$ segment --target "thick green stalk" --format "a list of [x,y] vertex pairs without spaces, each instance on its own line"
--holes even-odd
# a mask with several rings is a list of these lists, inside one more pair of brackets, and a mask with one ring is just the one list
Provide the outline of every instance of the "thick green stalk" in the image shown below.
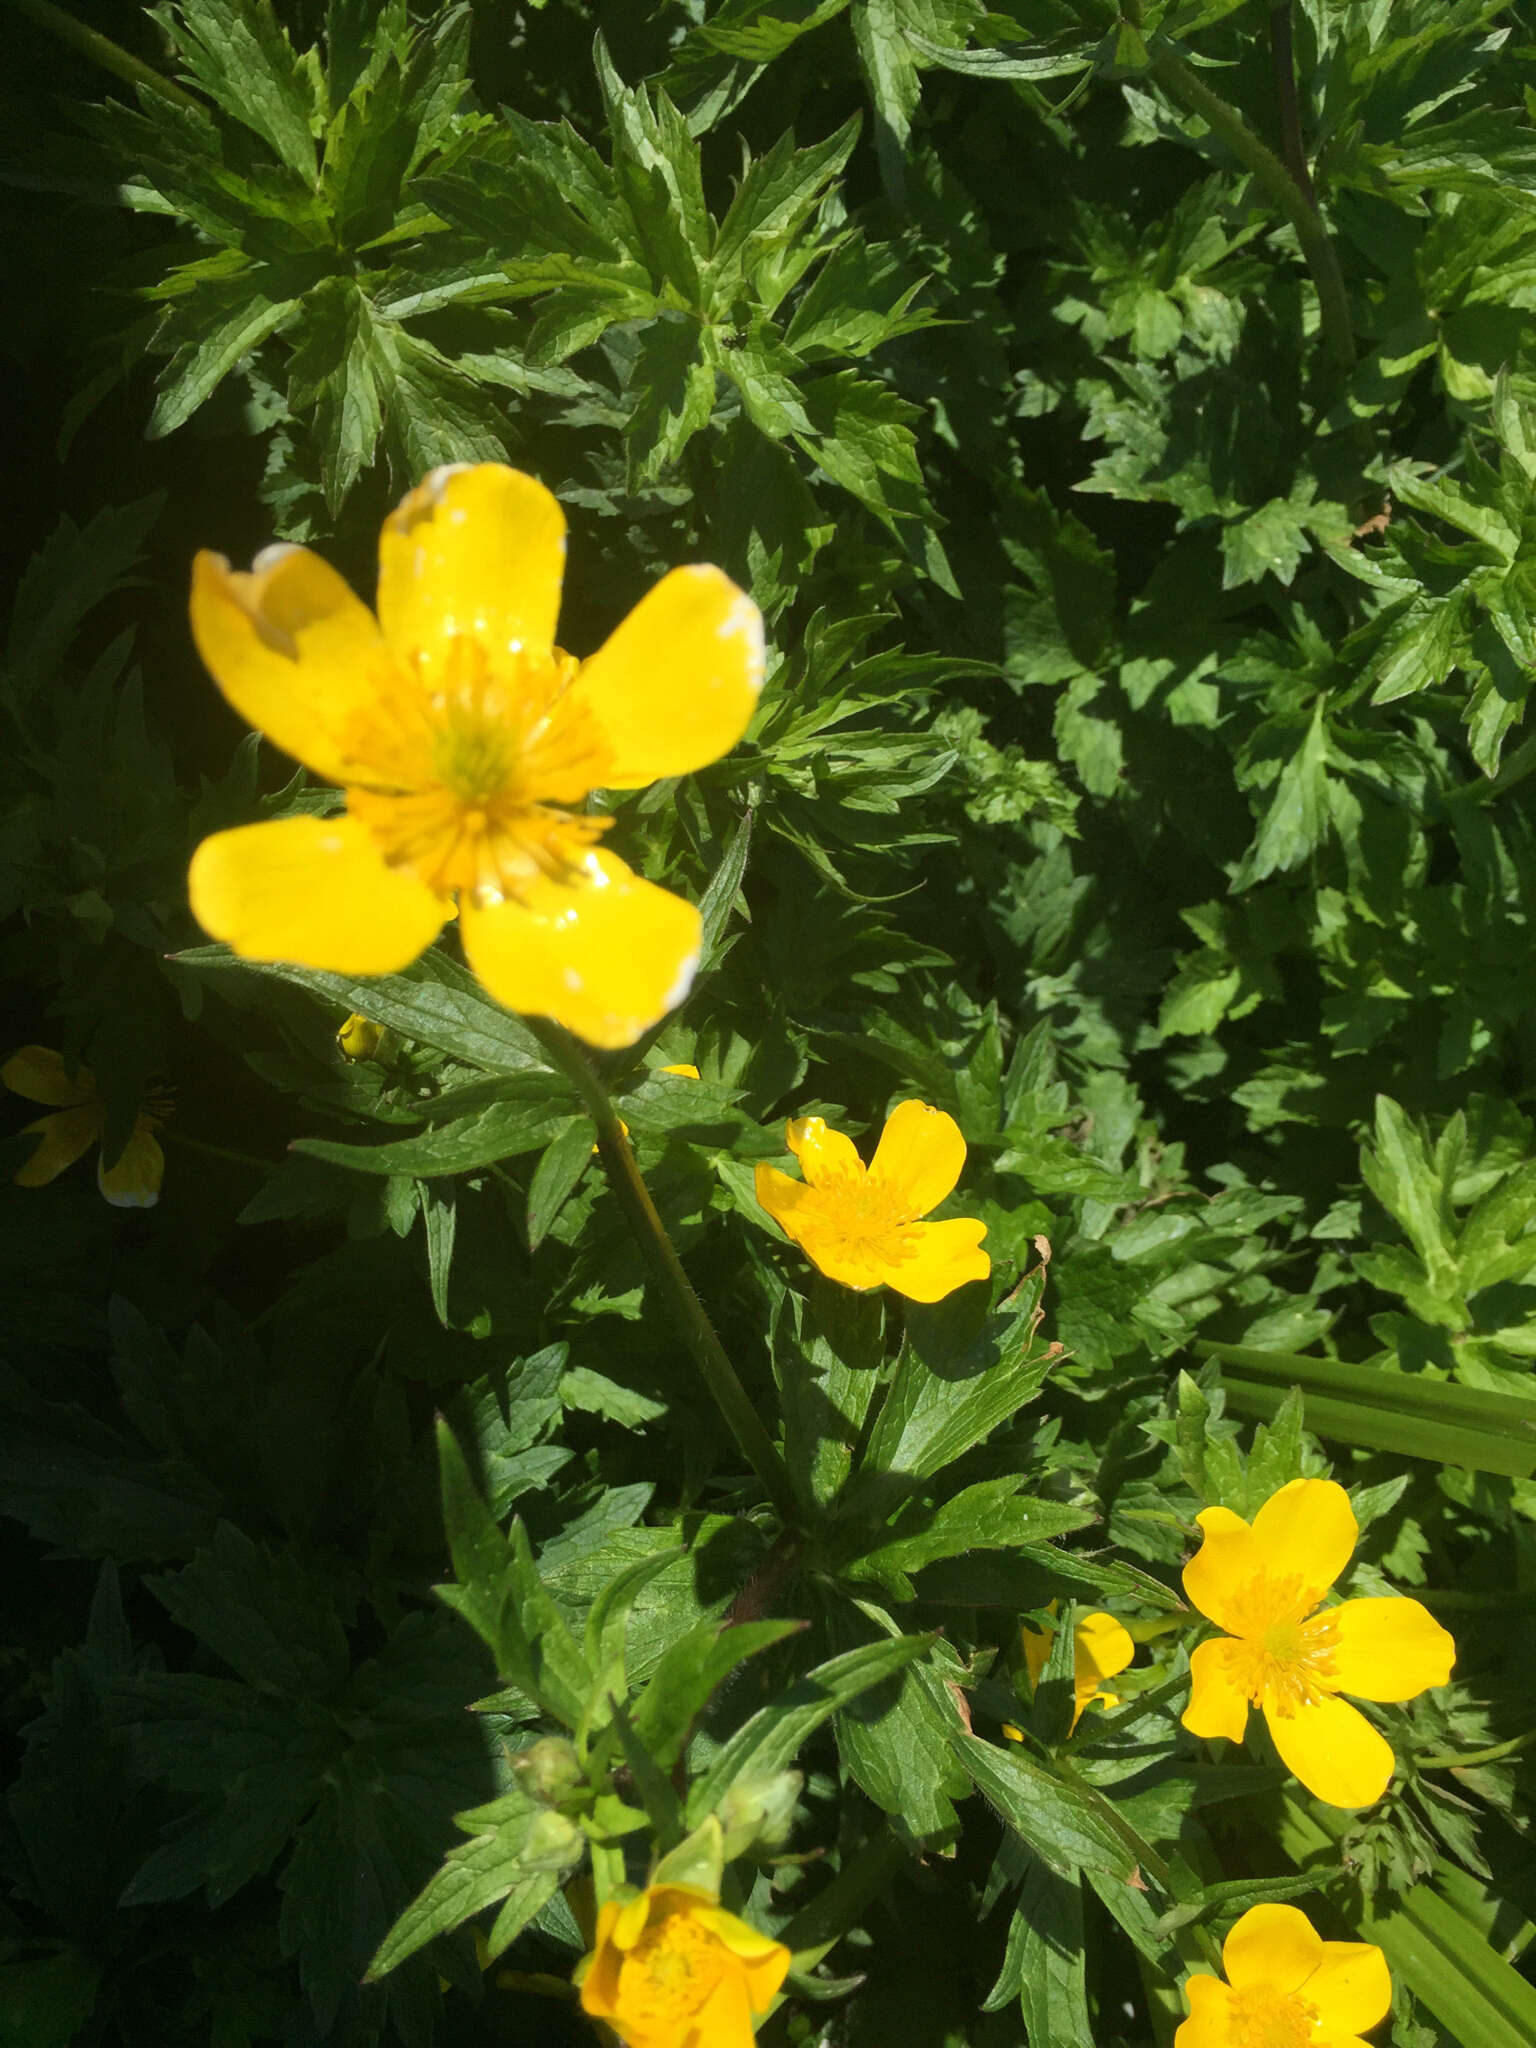
[[529,1018],[525,1021],[578,1092],[595,1125],[599,1149],[621,1208],[711,1395],[742,1452],[787,1525],[802,1518],[787,1469],[761,1421],[682,1266],[635,1161],[618,1115],[603,1083],[573,1037],[559,1027]]
[[1249,129],[1236,110],[1214,93],[1170,44],[1154,36],[1146,46],[1149,73],[1180,106],[1199,116],[1247,170],[1292,225],[1318,293],[1323,342],[1329,358],[1341,373],[1353,368],[1356,357],[1345,284],[1332,241],[1317,211],[1283,162]]
[[103,69],[127,83],[155,93],[185,109],[198,110],[200,103],[183,89],[169,81],[100,32],[80,22],[51,0],[11,0],[12,5]]

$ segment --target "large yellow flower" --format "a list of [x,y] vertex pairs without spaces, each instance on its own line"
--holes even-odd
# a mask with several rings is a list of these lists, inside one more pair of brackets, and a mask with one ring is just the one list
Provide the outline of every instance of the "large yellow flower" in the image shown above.
[[1212,1507],[1198,1514],[1204,1544],[1182,1573],[1186,1595],[1225,1635],[1197,1646],[1191,1659],[1191,1699],[1181,1719],[1197,1735],[1242,1740],[1251,1703],[1261,1708],[1281,1759],[1316,1796],[1341,1808],[1369,1805],[1385,1791],[1396,1761],[1386,1740],[1340,1693],[1378,1702],[1400,1702],[1447,1681],[1455,1658],[1455,1642],[1419,1602],[1405,1598],[1365,1598],[1324,1608],[1323,1597],[1350,1560],[1359,1531],[1345,1490],[1332,1480],[1297,1479],[1263,1504],[1251,1525],[1226,1508]]
[[610,1899],[599,1910],[594,1947],[578,1969],[581,2003],[587,2013],[608,2023],[630,2048],[751,2048],[755,2019],[763,2015],[782,1984],[791,1960],[788,1949],[721,1908],[711,1892],[689,1883],[656,1884],[628,1900]]
[[[81,1066],[71,1071],[57,1050],[28,1044],[11,1056],[0,1069],[0,1084],[26,1100],[51,1106],[54,1112],[23,1127],[23,1133],[36,1136],[34,1151],[13,1176],[16,1185],[38,1187],[52,1181],[103,1138],[107,1112],[90,1069]],[[157,1203],[164,1170],[164,1155],[154,1133],[170,1115],[169,1099],[156,1093],[142,1103],[127,1142],[110,1167],[98,1161],[98,1187],[108,1202],[116,1207],[149,1207]]]
[[1324,1941],[1299,1909],[1282,1903],[1254,1906],[1235,1923],[1222,1949],[1227,1982],[1205,1974],[1191,1976],[1184,1986],[1191,2013],[1175,2033],[1174,2048],[1366,2048],[1359,2036],[1386,2016],[1391,2004],[1390,1974],[1382,1950],[1370,1944]]
[[918,1221],[952,1192],[965,1161],[966,1147],[956,1123],[946,1113],[912,1099],[898,1105],[888,1119],[873,1160],[867,1169],[850,1141],[816,1116],[787,1122],[786,1139],[805,1176],[800,1182],[765,1162],[755,1168],[755,1194],[759,1203],[830,1279],[860,1291],[886,1284],[916,1302],[933,1303],[967,1282],[988,1277],[991,1259],[979,1246],[987,1227],[977,1219]]
[[759,610],[719,569],[695,564],[670,571],[585,664],[554,646],[566,542],[562,508],[536,479],[496,463],[436,470],[386,520],[381,537],[377,619],[323,560],[299,546],[268,547],[245,574],[208,551],[196,557],[191,607],[193,634],[205,662],[235,710],[314,772],[346,788],[345,816],[297,816],[218,833],[203,843],[192,862],[189,893],[200,924],[243,956],[373,976],[402,970],[428,945],[457,905],[465,953],[485,988],[511,1009],[552,1017],[597,1046],[627,1046],[686,994],[699,956],[701,922],[694,906],[640,878],[598,844],[610,821],[582,809],[594,789],[634,787],[701,767],[734,746],[750,718],[764,673]]

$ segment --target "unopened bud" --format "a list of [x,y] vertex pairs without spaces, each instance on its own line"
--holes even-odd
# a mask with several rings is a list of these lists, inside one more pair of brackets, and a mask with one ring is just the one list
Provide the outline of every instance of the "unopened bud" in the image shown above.
[[585,1838],[580,1827],[566,1816],[552,1809],[547,1809],[533,1817],[518,1861],[526,1869],[563,1872],[579,1861],[585,1849]]
[[545,1737],[517,1754],[511,1759],[519,1789],[529,1797],[547,1805],[556,1805],[582,1781],[583,1774],[578,1756],[572,1744],[561,1737]]
[[758,1848],[772,1849],[781,1845],[788,1833],[803,1784],[802,1774],[791,1769],[782,1772],[743,1775],[732,1784],[717,1809],[724,1834],[724,1853],[726,1861]]

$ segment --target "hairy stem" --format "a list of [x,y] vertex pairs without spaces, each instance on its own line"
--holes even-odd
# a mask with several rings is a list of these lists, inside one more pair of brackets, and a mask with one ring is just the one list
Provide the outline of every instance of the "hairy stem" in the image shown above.
[[1272,70],[1275,92],[1282,159],[1289,174],[1301,190],[1312,208],[1317,212],[1317,199],[1306,158],[1295,73],[1291,0],[1276,0],[1270,9],[1269,30]]
[[635,1161],[619,1117],[603,1083],[575,1040],[559,1026],[528,1018],[528,1025],[578,1092],[595,1125],[599,1149],[612,1186],[632,1232],[713,1399],[742,1452],[787,1525],[802,1518],[787,1469],[740,1380],[682,1266]]
[[1449,1752],[1419,1756],[1413,1760],[1415,1769],[1419,1770],[1468,1768],[1498,1762],[1519,1753],[1536,1742],[1536,1729],[1503,1742],[1478,1750],[1459,1753]]
[[79,21],[51,0],[11,0],[11,4],[61,41],[72,46],[92,62],[128,84],[155,93],[185,109],[198,111],[200,103],[182,88],[169,81],[105,35]]
[[1156,37],[1146,46],[1150,74],[1178,104],[1201,118],[1253,177],[1293,227],[1318,293],[1323,343],[1329,359],[1340,372],[1351,369],[1356,359],[1345,282],[1329,235],[1306,192],[1283,163],[1246,125],[1237,111],[1213,92],[1171,45]]

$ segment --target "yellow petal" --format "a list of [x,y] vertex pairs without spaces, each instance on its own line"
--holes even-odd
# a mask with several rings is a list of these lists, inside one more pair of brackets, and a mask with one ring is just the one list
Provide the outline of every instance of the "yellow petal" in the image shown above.
[[204,550],[195,558],[191,602],[191,629],[201,657],[230,705],[251,725],[323,778],[336,782],[368,780],[368,767],[355,752],[347,734],[360,715],[371,714],[381,690],[394,679],[395,667],[372,615],[333,568],[307,549],[279,544],[259,554],[251,572],[233,572],[225,557]]
[[613,856],[589,851],[571,882],[540,877],[520,903],[509,899],[486,909],[461,901],[461,924],[466,955],[476,975],[499,1002],[519,1012],[549,1017],[591,1044],[608,1049],[629,1046],[688,994],[701,946],[701,921],[694,905],[638,877]]
[[423,951],[443,924],[446,906],[421,883],[386,866],[365,826],[350,818],[323,819],[305,816],[271,821],[218,833],[203,842],[194,856],[189,876],[190,907],[203,928],[247,959],[288,962],[348,974],[378,975],[402,970]]
[[798,1232],[793,1219],[811,1191],[805,1182],[796,1180],[766,1162],[759,1162],[754,1169],[754,1191],[757,1202],[788,1236],[798,1241]]
[[1388,1742],[1354,1707],[1338,1697],[1326,1697],[1286,1715],[1274,1711],[1266,1701],[1265,1717],[1272,1738],[1283,1762],[1306,1788],[1326,1803],[1345,1808],[1367,1807],[1382,1795],[1392,1776],[1395,1760]]
[[37,1188],[50,1182],[71,1165],[101,1136],[103,1111],[98,1101],[92,1101],[58,1111],[24,1126],[22,1135],[35,1135],[38,1141],[31,1155],[14,1174],[15,1185]]
[[79,1066],[71,1072],[58,1051],[43,1046],[24,1045],[0,1066],[0,1082],[9,1091],[31,1101],[55,1107],[73,1107],[88,1101],[95,1093],[95,1080],[89,1069]]
[[148,1208],[158,1203],[164,1168],[164,1157],[161,1145],[141,1120],[113,1165],[108,1169],[103,1161],[98,1164],[98,1187],[108,1202],[115,1207]]
[[1250,1526],[1239,1516],[1222,1506],[1204,1509],[1195,1517],[1203,1533],[1202,1547],[1184,1567],[1182,1578],[1186,1596],[1201,1613],[1231,1634],[1240,1633],[1244,1609],[1238,1605],[1243,1588],[1262,1570],[1263,1562]]
[[1181,1718],[1183,1725],[1196,1735],[1208,1738],[1221,1737],[1241,1742],[1246,1729],[1249,1704],[1247,1694],[1234,1681],[1230,1673],[1226,1644],[1219,1640],[1198,1644],[1191,1656],[1191,1695]]
[[1103,1611],[1094,1611],[1085,1616],[1077,1625],[1074,1647],[1076,1673],[1079,1683],[1087,1678],[1096,1683],[1125,1669],[1134,1660],[1135,1644],[1127,1629],[1117,1618]]
[[751,2003],[742,1972],[728,1967],[685,2032],[669,2029],[666,2038],[667,2048],[686,2041],[689,2048],[752,2048],[754,2034]]
[[1320,1597],[1344,1570],[1358,1541],[1358,1526],[1344,1488],[1332,1480],[1298,1479],[1283,1487],[1260,1508],[1252,1524],[1254,1538],[1263,1555],[1265,1568],[1273,1577],[1294,1577]]
[[705,564],[671,570],[641,601],[579,673],[571,689],[597,719],[613,753],[610,787],[638,787],[662,777],[682,775],[717,759],[736,745],[752,716],[763,681],[763,627],[758,607],[721,571]]
[[904,1297],[922,1303],[934,1303],[969,1282],[988,1279],[991,1269],[989,1255],[979,1247],[988,1227],[978,1220],[963,1218],[910,1225],[903,1234],[910,1246],[906,1256],[880,1269],[880,1278]]
[[786,1125],[786,1143],[798,1161],[806,1183],[817,1188],[848,1178],[861,1182],[865,1174],[864,1165],[851,1141],[844,1135],[829,1128],[822,1117],[790,1119]]
[[958,1181],[966,1156],[966,1144],[955,1121],[946,1113],[918,1100],[901,1102],[889,1116],[869,1171],[873,1180],[900,1194],[904,1213],[910,1220],[923,1216],[945,1199]]
[[387,518],[380,538],[379,621],[391,649],[430,686],[445,664],[449,644],[456,635],[471,635],[493,660],[525,649],[536,657],[547,658],[554,643],[566,549],[566,520],[557,499],[537,479],[498,463],[435,469]]
[[1326,1941],[1322,1945],[1322,1961],[1302,1987],[1302,1997],[1316,2008],[1322,2032],[1330,2038],[1336,2034],[1359,2035],[1376,2025],[1390,2011],[1392,1979],[1382,1949],[1367,1943]]
[[1292,1995],[1323,1961],[1324,1944],[1303,1912],[1287,1904],[1262,1904],[1245,1911],[1229,1933],[1223,1946],[1223,1967],[1233,1990],[1271,1990],[1279,1997]]
[[1227,1986],[1215,1977],[1199,1974],[1186,1979],[1184,1991],[1190,2007],[1190,2015],[1175,2032],[1173,2048],[1232,2048],[1231,2016],[1232,1996]]
[[1037,1630],[1024,1624],[1021,1628],[1021,1643],[1027,1671],[1031,1685],[1038,1686],[1053,1644],[1056,1631],[1052,1629]]
[[697,1066],[689,1063],[679,1063],[662,1067],[659,1071],[663,1073],[697,1081],[701,1078],[700,1071]]
[[1457,1653],[1454,1639],[1417,1600],[1390,1597],[1351,1600],[1327,1611],[1338,1632],[1333,1647],[1333,1681],[1340,1691],[1377,1702],[1402,1702],[1447,1682]]

